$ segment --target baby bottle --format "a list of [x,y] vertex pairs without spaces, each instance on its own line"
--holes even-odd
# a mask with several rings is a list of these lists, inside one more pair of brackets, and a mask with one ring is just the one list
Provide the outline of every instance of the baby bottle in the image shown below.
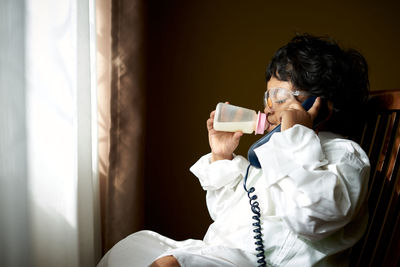
[[219,131],[223,131],[232,132],[241,131],[248,134],[252,133],[253,131],[257,134],[263,134],[265,130],[266,121],[266,114],[261,112],[256,113],[256,111],[224,103],[218,103],[216,110],[213,126],[215,130]]

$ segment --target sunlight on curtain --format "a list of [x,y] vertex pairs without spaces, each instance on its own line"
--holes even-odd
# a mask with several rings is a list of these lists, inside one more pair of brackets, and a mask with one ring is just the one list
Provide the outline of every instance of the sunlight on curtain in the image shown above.
[[97,232],[98,225],[97,196],[97,157],[93,157],[92,152],[96,151],[96,128],[92,129],[96,119],[92,115],[93,98],[92,82],[93,78],[90,69],[94,64],[90,62],[91,35],[89,30],[90,22],[89,1],[75,1],[27,0],[26,34],[27,124],[28,146],[28,171],[33,262],[35,266],[94,266],[98,257]]
[[[107,179],[109,167],[110,135],[111,120],[110,116],[111,88],[111,63],[112,65],[111,52],[111,0],[96,0],[96,31],[97,55],[96,53],[97,69],[98,119],[98,141],[99,173],[101,213],[102,232],[102,243],[106,240],[105,234],[106,232],[105,226],[107,189]],[[105,249],[103,245],[103,253]]]
[[0,8],[0,125],[0,266],[14,267],[25,266],[46,266],[77,267],[95,266],[101,255],[99,207],[97,148],[97,103],[95,67],[95,1],[45,0],[1,0]]
[[143,229],[144,221],[144,162],[146,83],[146,38],[145,34],[146,10],[146,3],[142,0],[98,0],[97,16],[98,24],[97,38],[98,42],[99,106],[99,145],[102,215],[103,253],[108,250],[121,239],[134,232]]

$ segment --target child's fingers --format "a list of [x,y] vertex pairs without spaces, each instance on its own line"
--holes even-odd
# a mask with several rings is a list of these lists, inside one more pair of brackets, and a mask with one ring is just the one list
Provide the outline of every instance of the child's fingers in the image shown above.
[[210,118],[212,118],[212,120],[215,116],[216,111],[215,110],[210,113]]
[[207,128],[209,131],[213,129],[213,119],[209,118],[207,121]]
[[237,132],[235,132],[233,136],[233,138],[237,141],[239,141],[241,136],[243,135],[243,132],[239,131]]
[[213,130],[213,126],[215,114],[215,110],[210,113],[210,117],[207,121],[207,129],[210,130],[208,131]]
[[312,120],[314,120],[317,116],[321,106],[321,98],[319,97],[318,96],[314,103],[312,107],[308,110],[308,112],[310,115]]

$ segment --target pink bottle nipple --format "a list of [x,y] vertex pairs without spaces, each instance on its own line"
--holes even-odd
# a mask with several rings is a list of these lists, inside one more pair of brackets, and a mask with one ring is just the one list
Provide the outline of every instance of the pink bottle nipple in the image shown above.
[[268,123],[266,119],[266,114],[259,111],[258,114],[256,125],[255,134],[263,134],[265,130],[266,123]]

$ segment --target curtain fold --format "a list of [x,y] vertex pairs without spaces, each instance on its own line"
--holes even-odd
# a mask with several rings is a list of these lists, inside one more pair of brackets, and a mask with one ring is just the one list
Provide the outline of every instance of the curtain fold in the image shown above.
[[[98,80],[100,92],[99,96],[104,95],[105,99],[99,101],[99,109],[101,133],[99,137],[100,163],[101,167],[100,176],[102,215],[103,253],[109,250],[113,245],[126,236],[142,228],[144,223],[143,167],[145,114],[144,116],[145,104],[145,8],[142,0],[98,0],[98,25],[103,25],[101,30],[98,34],[99,49],[104,61],[98,72],[102,78]],[[105,106],[101,106],[100,102],[109,101]],[[111,7],[111,14],[108,12]]]
[[27,150],[26,106],[25,73],[25,10],[25,1],[5,0],[0,2],[0,35],[2,39],[0,43],[0,157],[0,253],[1,265],[10,267],[29,266],[31,261],[31,242],[29,230],[28,179],[27,174],[28,170]]

